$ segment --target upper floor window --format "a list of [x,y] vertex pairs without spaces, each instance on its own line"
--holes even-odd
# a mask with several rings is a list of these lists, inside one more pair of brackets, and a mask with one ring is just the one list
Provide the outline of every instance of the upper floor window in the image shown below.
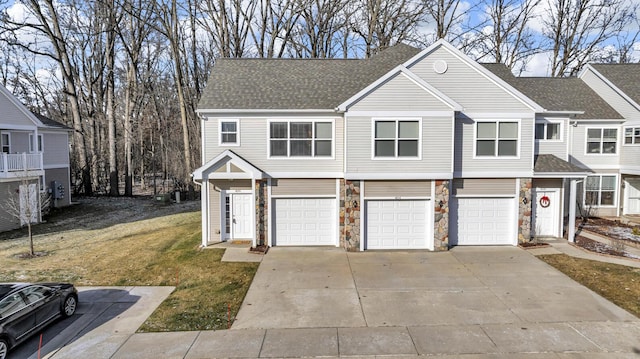
[[586,147],[587,154],[616,154],[617,140],[617,129],[613,128],[588,128],[587,131],[587,149]]
[[624,129],[624,144],[629,145],[640,145],[640,127],[628,127]]
[[37,137],[37,152],[34,148],[33,134],[29,134],[29,149],[31,153],[38,152],[42,152],[43,150],[43,135],[41,134],[40,133]]
[[273,121],[269,123],[269,155],[272,157],[331,157],[333,146],[333,122],[329,121]]
[[587,177],[585,185],[585,205],[598,206],[615,206],[616,190],[616,185],[617,179],[615,175],[595,175]]
[[374,137],[373,150],[375,158],[382,158],[386,157],[397,158],[419,158],[420,138],[420,120],[374,120]]
[[561,138],[560,133],[561,123],[553,122],[539,122],[535,124],[535,140],[560,140]]
[[0,140],[1,152],[4,153],[10,153],[10,134],[8,133],[1,133],[0,136]]
[[476,156],[497,157],[518,157],[519,122],[515,121],[482,121],[477,123],[476,136]]
[[239,124],[238,120],[220,120],[219,125],[219,145],[224,146],[228,146],[230,145],[235,146],[239,145]]

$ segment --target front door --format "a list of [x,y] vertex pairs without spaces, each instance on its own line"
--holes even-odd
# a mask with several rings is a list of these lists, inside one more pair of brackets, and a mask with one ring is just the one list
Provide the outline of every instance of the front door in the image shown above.
[[532,229],[533,235],[537,237],[560,237],[559,230],[560,210],[559,189],[537,189],[535,191],[535,201],[532,205],[532,209],[535,214]]
[[231,239],[252,239],[252,217],[253,213],[252,208],[254,208],[252,201],[252,194],[248,193],[234,193],[229,195],[230,211],[229,215],[230,225],[230,232],[229,234]]
[[624,209],[624,214],[640,214],[640,179],[627,179],[625,187],[627,194]]

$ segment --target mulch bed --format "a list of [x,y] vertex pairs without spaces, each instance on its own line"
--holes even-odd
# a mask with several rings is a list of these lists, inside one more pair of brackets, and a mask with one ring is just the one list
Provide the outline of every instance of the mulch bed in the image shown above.
[[634,235],[634,231],[640,231],[640,226],[634,226],[626,224],[616,220],[612,220],[596,217],[588,219],[579,225],[580,228],[596,233],[609,238],[623,241],[625,245],[629,245],[640,249],[640,235]]
[[539,242],[538,243],[532,242],[526,242],[524,243],[520,243],[518,246],[522,248],[527,249],[543,248],[549,246],[549,243]]
[[583,248],[596,253],[610,255],[614,256],[634,258],[635,257],[623,251],[618,251],[609,245],[608,245],[579,235],[575,237],[575,244]]

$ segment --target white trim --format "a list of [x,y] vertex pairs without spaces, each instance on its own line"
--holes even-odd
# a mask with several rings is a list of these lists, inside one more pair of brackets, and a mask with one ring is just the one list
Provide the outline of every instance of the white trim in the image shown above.
[[210,232],[211,226],[209,216],[210,218],[210,204],[209,185],[209,181],[205,181],[205,182],[201,184],[201,232],[202,230],[201,246],[204,247],[208,246],[209,241],[210,237]]
[[[237,147],[241,145],[240,138],[240,119],[225,119],[227,118],[221,119],[217,119],[218,125],[218,147]],[[235,130],[236,138],[236,142],[234,143],[230,142],[226,143],[222,141],[222,122],[231,123],[235,123],[236,127],[236,132]]]
[[[4,153],[9,154],[11,154],[12,141],[11,140],[11,132],[7,131],[0,131],[0,154]],[[6,145],[4,142],[3,138],[6,134],[8,143]],[[6,153],[4,150],[5,145],[6,146],[8,147],[8,151]]]
[[[521,129],[522,124],[521,119],[474,119],[473,134],[473,159],[488,160],[520,160],[520,148],[522,144],[521,135],[522,130]],[[515,156],[499,156],[498,153],[500,139],[499,134],[499,123],[517,123],[518,128],[517,139],[516,150],[517,152]],[[495,155],[491,156],[487,155],[477,155],[477,143],[478,139],[477,134],[477,128],[479,123],[496,123],[496,132],[494,152]],[[514,140],[509,138],[506,140]]]
[[334,220],[335,226],[334,226],[336,242],[336,247],[340,247],[341,238],[340,225],[340,210],[341,212],[340,205],[340,179],[336,178],[335,182],[336,186],[335,191],[336,189],[335,196],[336,200],[334,205],[335,207]]
[[69,164],[45,164],[47,165],[43,165],[43,169],[47,170],[48,169],[66,169],[70,168]]
[[587,64],[587,65],[577,76],[582,79],[586,71],[590,71],[598,78],[602,81],[615,92],[632,106],[636,108],[636,110],[640,111],[640,105],[628,96],[625,92],[620,89],[615,85],[607,78],[594,68],[591,64]]
[[517,119],[522,120],[526,120],[530,119],[535,120],[535,113],[531,112],[464,112],[464,115],[468,118],[474,120],[513,120]]
[[[552,236],[556,238],[560,238],[563,225],[563,207],[562,188],[537,187],[533,187],[531,190],[532,194],[531,198],[532,208],[532,213],[531,226],[537,226],[537,211],[535,214],[532,207],[537,200],[537,192],[553,192],[558,200],[557,204],[552,203],[551,205],[560,207],[556,209],[557,213],[558,214],[554,213],[554,220],[555,224]],[[531,228],[531,232],[534,234],[532,238],[538,235],[537,232],[537,228]],[[539,207],[536,205],[536,209]]]
[[[0,86],[0,93],[2,93],[18,110],[24,114],[26,118],[32,122],[35,126],[39,126],[46,127],[43,123],[16,98],[8,89],[1,85]],[[3,123],[3,128],[7,128],[6,127]],[[29,129],[33,129],[30,126]],[[17,125],[20,126],[25,126],[23,125]]]
[[590,174],[587,172],[548,172],[549,173],[543,172],[545,173],[534,172],[533,177],[534,178],[585,178]]
[[545,109],[526,96],[493,73],[468,57],[445,40],[444,39],[440,39],[426,49],[404,63],[404,67],[409,68],[426,57],[440,47],[442,47],[454,56],[471,68],[506,92],[524,105],[536,112],[544,112]]
[[450,117],[456,112],[452,111],[401,111],[403,110],[395,111],[384,111],[380,110],[362,111],[358,110],[354,111],[349,111],[344,114],[345,118],[352,117],[412,117],[433,118]]
[[[518,193],[515,194],[468,194],[454,195],[451,197],[458,198],[514,198],[518,197]],[[518,191],[519,193],[519,182],[517,177],[516,180],[516,186],[518,186]]]
[[[519,198],[520,193],[521,179],[516,177],[515,184],[515,193],[513,201],[513,207],[514,205],[513,211],[515,215],[514,217],[515,223],[513,223],[513,228],[514,232],[512,234],[513,240],[512,245],[517,246],[519,242],[519,222],[520,212],[519,214],[520,196]],[[531,222],[532,224],[531,217],[532,212],[530,208],[529,213],[530,213],[529,218],[529,238],[531,238]],[[531,189],[529,189],[529,190],[531,194]],[[531,197],[529,201],[532,201]]]
[[[297,117],[295,118],[268,118],[266,122],[267,155],[267,159],[279,161],[284,160],[310,160],[314,161],[325,160],[336,160],[336,118],[312,117]],[[311,150],[313,155],[309,156],[290,156],[290,141],[292,140],[290,130],[290,123],[295,122],[311,123],[312,135],[310,139],[299,139],[302,140],[311,140]],[[287,156],[271,156],[271,147],[270,124],[274,122],[287,122],[287,136],[286,140],[287,146]],[[331,123],[332,130],[331,137],[331,156],[315,156],[315,147],[314,145],[316,140],[325,141],[328,139],[322,138],[315,138],[315,123]],[[276,139],[280,141],[284,139]]]
[[[404,180],[402,179],[411,180],[421,180],[444,179],[451,179],[454,177],[452,173],[445,172],[441,173],[400,173],[396,172],[392,173],[382,173],[378,172],[370,173],[359,173],[345,173],[343,178],[350,180]],[[489,177],[496,177],[494,175]]]
[[[360,184],[360,192],[359,196],[360,206],[360,217],[359,238],[360,236],[359,248],[360,252],[365,251],[365,243],[367,240],[365,237],[365,230],[367,225],[368,217],[368,213],[366,213],[366,206],[364,194],[365,192],[365,181],[361,179]],[[345,195],[346,197],[346,192]]]
[[[622,140],[622,146],[629,147],[636,147],[640,146],[640,141],[636,142],[635,141],[636,136],[635,135],[635,130],[640,131],[640,126],[632,126],[624,125],[622,129],[622,134],[621,138]],[[626,142],[626,130],[631,128],[632,132],[631,139],[632,137],[632,143],[628,144]]]
[[36,126],[32,126],[18,125],[2,123],[2,128],[3,130],[12,131],[19,131],[30,132],[36,130],[37,128]]
[[289,195],[272,195],[271,198],[274,199],[286,199],[307,198],[336,198],[335,194],[311,194],[299,193],[301,194]]
[[211,117],[215,117],[216,114],[231,114],[254,113],[270,113],[268,114],[281,113],[295,114],[302,113],[319,113],[336,114],[336,109],[198,109],[195,113],[202,114],[208,114],[213,115]]
[[[551,143],[560,143],[564,141],[564,119],[544,119],[536,119],[534,125],[534,139],[536,142]],[[559,125],[559,139],[546,139],[548,132],[548,124],[555,124]],[[540,124],[544,125],[543,135],[542,139],[535,139],[536,131],[536,127]]]
[[[430,234],[427,239],[426,243],[429,250],[434,251],[435,249],[435,195],[436,191],[435,186],[435,180],[430,182],[431,197],[429,201],[430,203],[431,214],[431,218],[429,218],[430,225]],[[447,223],[450,223],[448,219],[447,218]]]
[[533,173],[532,169],[527,171],[507,171],[503,172],[493,171],[495,172],[487,171],[478,172],[474,171],[460,171],[454,172],[454,178],[511,178],[526,177],[528,178],[533,177]]
[[[584,156],[610,157],[619,156],[620,154],[620,143],[619,126],[586,126],[584,132]],[[615,140],[616,148],[616,153],[602,153],[604,142],[604,129],[611,129],[616,130],[616,142]],[[600,153],[588,153],[588,133],[590,129],[597,129],[601,131],[600,140]]]
[[275,233],[275,229],[273,226],[272,206],[274,203],[272,196],[271,190],[272,186],[272,178],[267,178],[267,197],[264,202],[267,203],[267,234],[266,232],[268,246],[271,247],[273,246],[273,237]]
[[[393,117],[389,118],[371,118],[371,160],[376,161],[394,161],[398,160],[403,161],[417,161],[422,160],[422,153],[423,125],[422,118],[412,118]],[[375,144],[377,139],[375,135],[376,125],[377,122],[395,122],[394,151],[394,156],[376,157],[375,154]],[[418,122],[418,135],[417,156],[399,156],[399,141],[401,140],[399,136],[399,122]],[[407,138],[407,140],[416,140],[412,138]],[[391,140],[389,138],[380,140]]]
[[[456,152],[455,154],[456,134],[456,122],[457,124],[455,113],[453,113],[451,119],[451,141],[450,156],[451,154],[450,161],[450,172],[451,176],[447,177],[442,177],[447,179],[451,178],[455,170],[455,158]],[[459,135],[462,136],[462,134]]]
[[[363,196],[364,200],[378,200],[382,201],[393,200],[431,200],[434,198],[431,196],[375,196],[371,197],[367,196]],[[430,182],[434,183],[434,180]]]
[[252,217],[251,215],[252,229],[251,231],[252,235],[252,245],[254,248],[257,247],[257,234],[256,230],[257,224],[257,208],[256,203],[257,201],[255,189],[256,187],[256,182],[255,178],[252,178],[251,181],[252,186],[251,191],[251,199]]
[[276,178],[290,178],[294,179],[301,178],[328,179],[326,178],[343,178],[345,173],[339,172],[304,172],[270,172],[266,173],[269,177]]
[[628,166],[621,166],[620,169],[620,173],[624,175],[635,175],[640,176],[640,166],[634,166],[636,167]]
[[[207,179],[232,179],[251,178],[260,179],[264,178],[264,173],[262,172],[250,163],[240,157],[230,150],[225,150],[217,156],[200,167],[193,172],[193,180],[200,181]],[[241,173],[239,172],[227,173],[217,173],[212,171],[222,166],[220,165],[225,163],[230,162],[245,172]]]

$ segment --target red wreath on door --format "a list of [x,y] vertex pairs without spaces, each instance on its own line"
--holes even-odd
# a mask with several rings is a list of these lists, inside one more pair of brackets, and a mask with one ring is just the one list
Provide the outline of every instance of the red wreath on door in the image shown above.
[[542,208],[546,208],[550,206],[551,202],[550,203],[550,198],[547,196],[545,195],[540,198],[539,203]]

